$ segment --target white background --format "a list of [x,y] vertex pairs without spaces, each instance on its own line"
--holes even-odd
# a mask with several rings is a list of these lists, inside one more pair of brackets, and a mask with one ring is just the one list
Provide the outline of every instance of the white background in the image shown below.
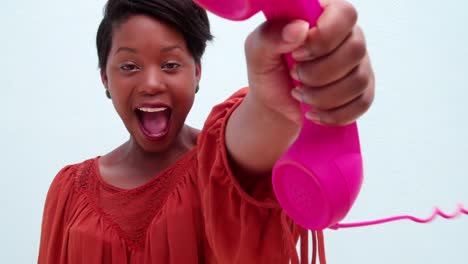
[[[468,95],[468,15],[468,2],[460,0],[437,1],[433,0],[393,1],[354,0],[360,15],[360,22],[366,33],[368,45],[377,79],[377,95],[372,108],[359,122],[361,140],[365,161],[365,180],[361,194],[346,221],[355,221],[408,213],[423,217],[428,216],[433,205],[440,205],[446,212],[452,212],[459,201],[468,204],[466,163],[468,155],[467,99]],[[102,14],[103,0],[52,0],[32,1],[6,0],[0,5],[0,74],[1,96],[0,163],[1,179],[0,258],[2,263],[35,263],[37,258],[43,202],[50,182],[62,166],[104,154],[127,139],[127,133],[106,97],[99,78],[94,40],[96,30]],[[468,215],[453,221],[440,219],[428,225],[403,222],[350,230],[326,231],[328,263],[426,263],[465,263],[468,246]],[[247,83],[243,51],[243,38],[264,19],[259,15],[243,23],[226,21],[210,16],[215,40],[208,48],[203,61],[203,79],[196,103],[188,119],[189,124],[200,128],[211,107]]]

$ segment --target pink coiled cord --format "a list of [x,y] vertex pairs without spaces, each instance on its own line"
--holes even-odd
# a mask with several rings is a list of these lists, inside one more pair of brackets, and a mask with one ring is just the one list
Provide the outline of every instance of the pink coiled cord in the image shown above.
[[376,225],[385,223],[390,222],[402,220],[410,220],[419,223],[428,223],[432,221],[439,216],[446,219],[453,219],[458,217],[463,214],[468,215],[468,210],[464,208],[463,204],[458,204],[455,212],[451,214],[444,213],[439,207],[435,207],[433,212],[431,216],[427,218],[420,218],[409,215],[403,215],[370,221],[357,222],[353,223],[340,223],[330,226],[329,228],[334,230],[342,228],[349,228],[365,226]]

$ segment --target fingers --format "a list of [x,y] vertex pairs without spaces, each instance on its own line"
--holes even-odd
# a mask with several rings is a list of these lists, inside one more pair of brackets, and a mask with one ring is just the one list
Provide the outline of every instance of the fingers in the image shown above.
[[291,69],[291,76],[295,79],[309,86],[323,86],[340,79],[349,74],[355,67],[361,63],[367,52],[363,33],[359,27],[355,27],[347,38],[335,51],[328,55],[315,60],[301,62]]
[[368,57],[366,57],[363,62],[354,69],[345,77],[331,84],[319,88],[315,87],[302,86],[295,89],[292,92],[293,97],[302,102],[311,106],[313,109],[306,114],[306,118],[318,123],[329,125],[345,125],[350,123],[357,119],[362,114],[367,111],[373,100],[374,96],[374,78]]
[[361,29],[356,25],[357,13],[353,6],[341,0],[331,0],[324,4],[324,11],[318,22],[316,27],[310,30],[307,39],[303,45],[292,53],[297,62],[290,72],[291,77],[303,84],[292,91],[292,96],[303,103],[311,106],[311,110],[305,115],[309,120],[326,125],[346,125],[353,122],[369,109],[374,97],[374,77],[367,53],[364,35]]
[[300,20],[296,20],[291,22],[285,21],[268,21],[264,23],[251,33],[247,38],[245,44],[245,49],[248,61],[249,61],[255,64],[271,64],[271,61],[282,63],[282,59],[281,58],[283,54],[292,52],[294,50],[304,43],[307,38],[308,30],[309,26],[307,22]]
[[[267,21],[247,37],[245,46],[251,91],[256,91],[261,99],[273,108],[281,106],[281,112],[294,100],[291,96],[287,96],[288,91],[280,88],[291,86],[290,76],[302,84],[292,91],[292,97],[310,106],[312,110],[306,113],[306,117],[311,120],[326,125],[345,125],[355,121],[361,115],[367,111],[374,98],[374,77],[367,53],[365,39],[363,32],[356,24],[358,14],[352,5],[342,0],[322,0],[323,12],[318,21],[316,26],[310,29],[306,21],[296,20],[291,22],[283,21]],[[292,69],[288,70],[281,55],[291,53],[297,63]],[[296,103],[294,110],[299,111]],[[276,87],[281,89],[272,89]]]
[[307,112],[306,117],[308,119],[324,125],[341,126],[348,125],[356,120],[364,113],[368,110],[374,98],[374,90],[370,89],[366,92],[351,102],[345,105],[338,108],[327,111],[319,112]]
[[305,86],[299,87],[294,90],[297,95],[298,91],[301,95],[300,97],[303,102],[310,105],[315,108],[325,110],[334,108],[347,103],[351,101],[357,97],[365,90],[369,83],[370,79],[368,76],[368,68],[367,64],[360,64],[346,76],[343,78],[331,84],[321,87],[315,87]]
[[340,0],[329,3],[325,3],[324,10],[317,23],[316,27],[314,27],[309,31],[306,43],[292,53],[293,58],[297,61],[301,61],[313,59],[321,57],[331,53],[347,38],[356,24],[357,20],[357,12],[353,6],[350,3]]

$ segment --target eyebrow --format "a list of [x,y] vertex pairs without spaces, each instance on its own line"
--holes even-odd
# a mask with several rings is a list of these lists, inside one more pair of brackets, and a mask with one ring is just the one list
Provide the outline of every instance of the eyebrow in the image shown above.
[[119,47],[114,54],[116,54],[120,52],[126,51],[132,53],[137,53],[136,49],[131,48],[127,47]]
[[[116,54],[120,52],[126,51],[132,53],[137,53],[137,50],[133,48],[123,46],[118,48],[115,53]],[[179,45],[174,45],[166,47],[165,47],[161,49],[161,52],[169,52],[176,49],[181,49],[182,51],[182,47]]]
[[182,47],[181,46],[176,44],[177,45],[174,45],[162,48],[161,51],[164,52],[169,52],[176,49],[181,49],[182,51]]

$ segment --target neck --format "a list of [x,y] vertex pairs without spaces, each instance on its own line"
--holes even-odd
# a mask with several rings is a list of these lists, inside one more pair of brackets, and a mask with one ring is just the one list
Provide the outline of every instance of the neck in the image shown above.
[[109,154],[111,163],[119,167],[123,166],[132,170],[138,171],[140,175],[154,175],[168,167],[175,162],[194,146],[193,138],[191,135],[193,131],[189,126],[184,126],[175,140],[162,152],[150,152],[146,151],[140,147],[133,137]]

